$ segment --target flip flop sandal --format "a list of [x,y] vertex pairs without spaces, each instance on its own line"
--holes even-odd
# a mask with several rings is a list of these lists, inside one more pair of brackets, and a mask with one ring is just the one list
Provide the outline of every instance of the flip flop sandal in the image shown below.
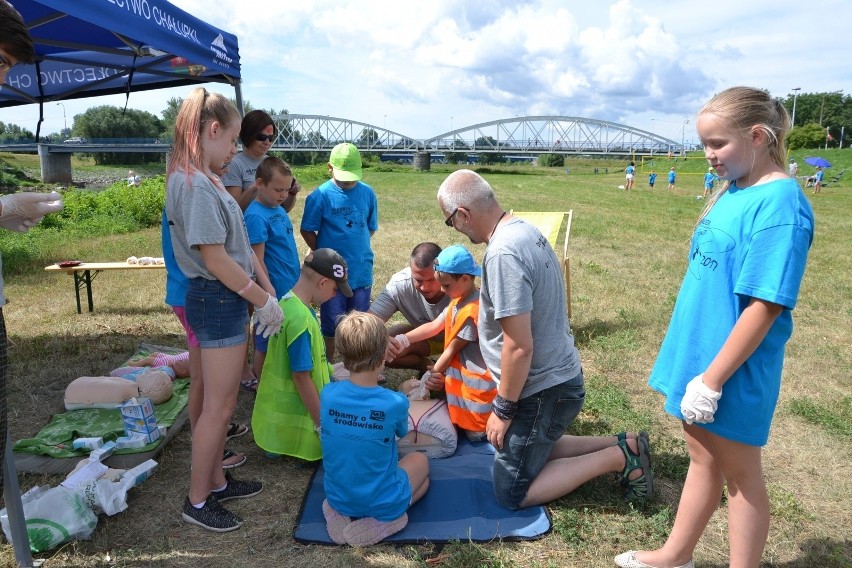
[[[223,469],[229,469],[238,467],[242,465],[247,461],[247,457],[242,454],[238,454],[229,449],[225,449],[223,456]],[[235,458],[239,458],[235,461],[230,463],[224,463],[229,460],[233,460]]]
[[230,423],[226,435],[226,441],[234,438],[242,436],[249,431],[249,427],[243,424],[234,423]]
[[[654,487],[653,475],[650,464],[650,451],[647,435],[644,437],[640,435],[637,439],[638,453],[633,452],[630,448],[626,439],[621,439],[615,444],[624,452],[626,462],[620,478],[627,488],[626,493],[626,498],[638,498],[647,499],[653,497]],[[629,474],[637,469],[641,469],[642,474],[634,479],[629,479]]]
[[252,393],[256,393],[257,391],[259,380],[257,379],[252,379],[245,381],[241,381],[240,385],[242,389]]

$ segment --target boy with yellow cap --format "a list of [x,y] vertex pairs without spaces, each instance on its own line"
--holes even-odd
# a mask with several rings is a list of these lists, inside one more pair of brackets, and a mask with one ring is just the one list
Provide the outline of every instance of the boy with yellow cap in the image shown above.
[[365,311],[369,310],[373,273],[373,252],[371,248],[371,237],[378,228],[378,210],[376,194],[370,186],[362,182],[362,165],[359,150],[352,143],[341,143],[332,149],[328,165],[331,179],[321,185],[306,198],[300,230],[302,236],[312,251],[322,247],[335,248],[348,263],[349,271],[349,282],[354,294],[349,299],[339,293],[321,308],[321,328],[329,361],[334,357],[334,338],[337,323],[342,316],[352,310]]

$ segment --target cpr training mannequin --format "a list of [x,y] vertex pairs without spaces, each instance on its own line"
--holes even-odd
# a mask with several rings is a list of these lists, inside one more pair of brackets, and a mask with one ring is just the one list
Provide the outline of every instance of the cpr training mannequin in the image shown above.
[[126,378],[109,376],[103,377],[80,377],[71,382],[66,388],[64,402],[67,410],[74,410],[86,408],[115,408],[130,398],[137,397],[149,398],[154,404],[160,404],[169,400],[173,393],[172,381],[169,375],[162,371],[152,370],[138,375],[132,380]]

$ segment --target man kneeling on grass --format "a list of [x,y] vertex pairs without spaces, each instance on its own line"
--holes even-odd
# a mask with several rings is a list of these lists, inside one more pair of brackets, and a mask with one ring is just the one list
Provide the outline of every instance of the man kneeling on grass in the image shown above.
[[383,321],[370,313],[352,312],[341,320],[336,330],[336,348],[350,374],[349,380],[330,383],[320,393],[322,451],[325,469],[324,486],[327,497],[322,506],[330,537],[335,543],[363,546],[377,543],[403,529],[408,521],[407,508],[426,494],[429,484],[429,464],[425,454],[411,453],[398,460],[397,438],[407,435],[409,402],[403,394],[378,386],[378,377],[383,369],[388,337]]

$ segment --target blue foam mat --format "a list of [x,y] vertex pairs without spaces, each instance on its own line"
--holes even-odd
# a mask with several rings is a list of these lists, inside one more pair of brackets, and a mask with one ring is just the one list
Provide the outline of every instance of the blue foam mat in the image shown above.
[[[430,459],[430,486],[425,496],[408,510],[409,521],[406,528],[382,542],[415,543],[421,542],[444,543],[456,540],[463,541],[486,542],[497,539],[508,540],[526,540],[540,538],[551,530],[551,522],[546,509],[542,505],[515,511],[500,506],[495,499],[492,481],[493,449],[487,442],[473,443],[461,438],[456,452],[452,457],[441,459]],[[293,536],[297,542],[334,545],[328,534],[321,508],[325,495],[323,485],[324,471],[321,464],[311,480]]]

